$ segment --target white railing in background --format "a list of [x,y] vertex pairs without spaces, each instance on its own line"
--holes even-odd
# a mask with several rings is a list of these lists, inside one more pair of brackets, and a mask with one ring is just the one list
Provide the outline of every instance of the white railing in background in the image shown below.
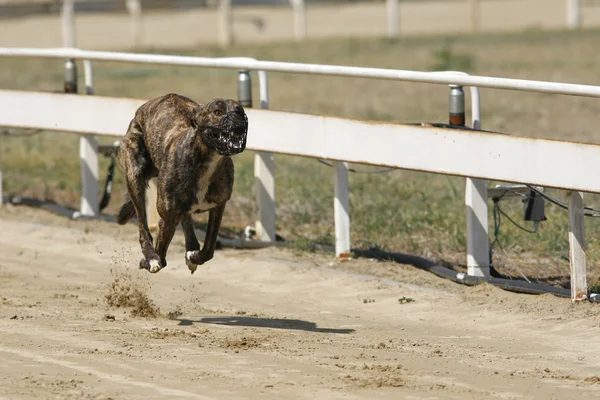
[[[231,0],[219,0],[218,7],[218,38],[219,44],[223,47],[230,46],[234,40],[233,28],[234,22]],[[306,9],[304,0],[290,0],[290,4],[292,8],[293,16],[294,37],[296,41],[301,41],[305,40],[307,36],[306,23]]]
[[[274,227],[274,163],[271,152],[334,160],[336,183],[335,215],[336,229],[336,254],[341,257],[350,250],[349,233],[347,162],[385,166],[475,178],[467,185],[466,198],[467,210],[477,217],[467,227],[469,240],[479,244],[468,257],[470,274],[487,276],[488,272],[488,256],[486,179],[529,184],[563,189],[569,192],[572,280],[572,297],[579,300],[586,294],[582,191],[600,193],[600,182],[586,180],[588,171],[597,169],[600,164],[600,146],[461,130],[379,123],[294,113],[248,109],[250,125],[248,148],[266,156],[255,158],[258,183],[265,186],[264,196],[271,202],[261,213],[273,218],[266,223]],[[61,58],[87,60],[95,60],[249,70],[259,71],[262,107],[268,107],[266,71],[285,72],[396,80],[466,86],[471,86],[473,128],[480,129],[478,86],[492,88],[593,97],[600,97],[600,87],[561,83],[474,76],[458,73],[424,72],[371,68],[259,61],[247,58],[210,58],[86,51],[77,49],[24,49],[0,48],[0,56]],[[66,131],[90,135],[122,136],[136,109],[144,100],[0,90],[0,126],[21,127]],[[483,249],[487,250],[480,265],[474,255]],[[485,231],[485,236],[474,234]],[[33,107],[35,114],[27,112]],[[480,230],[473,230],[478,223]]]
[[[386,0],[387,36],[391,38],[397,37],[399,34],[399,27],[398,29],[400,15],[399,10],[399,4],[400,0]],[[581,27],[582,23],[581,0],[565,0],[565,6],[566,26],[570,29],[576,29]],[[469,10],[469,17],[470,33],[478,33],[481,25],[481,0],[462,0],[468,2]]]
[[566,0],[566,15],[567,27],[571,29],[575,29],[580,27],[582,23],[581,18],[581,7],[580,0]]

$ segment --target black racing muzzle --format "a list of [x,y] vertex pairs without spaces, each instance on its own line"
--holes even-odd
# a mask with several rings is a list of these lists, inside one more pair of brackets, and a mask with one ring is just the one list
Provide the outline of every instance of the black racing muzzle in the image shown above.
[[221,118],[219,125],[210,127],[206,130],[205,139],[208,145],[217,151],[220,155],[230,156],[243,152],[246,146],[248,125],[248,120],[245,113],[241,114],[236,112],[230,112]]

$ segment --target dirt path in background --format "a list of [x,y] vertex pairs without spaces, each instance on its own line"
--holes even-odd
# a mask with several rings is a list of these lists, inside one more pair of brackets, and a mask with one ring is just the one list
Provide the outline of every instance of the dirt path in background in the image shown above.
[[[302,255],[280,250],[224,250],[192,276],[183,262],[182,234],[178,232],[169,254],[170,266],[155,276],[134,268],[140,256],[134,226],[121,228],[108,223],[67,221],[38,211],[8,206],[0,209],[0,358],[0,398],[127,399],[193,398],[197,399],[288,398],[332,399],[336,398],[503,399],[595,399],[600,388],[600,344],[597,339],[600,322],[600,308],[591,304],[570,305],[569,301],[549,296],[517,295],[490,287],[466,288],[410,267],[359,259],[337,266],[326,256]],[[158,312],[156,319],[147,315]]]
[[[173,11],[157,11],[144,13],[142,22],[140,46],[162,48],[195,46],[201,44],[218,44],[219,37],[218,16],[215,9],[194,9],[181,12]],[[387,32],[387,22],[385,2],[319,5],[310,4],[307,8],[306,27],[308,38],[385,36]],[[479,26],[480,32],[492,32],[531,29],[562,29],[566,27],[565,0],[524,0],[494,1],[481,1]],[[471,31],[470,4],[466,1],[437,1],[419,2],[415,1],[400,4],[398,27],[400,36],[467,33]],[[290,7],[275,7],[254,6],[250,7],[235,7],[233,14],[233,40],[240,43],[294,40],[293,15]],[[94,14],[77,14],[75,19],[77,40],[75,45],[84,49],[129,51],[134,45],[130,20],[127,14],[98,13]],[[62,47],[60,18],[56,16],[36,16],[31,18],[0,19],[0,46],[15,47]],[[583,8],[582,27],[596,27],[600,25],[600,7],[587,6]]]

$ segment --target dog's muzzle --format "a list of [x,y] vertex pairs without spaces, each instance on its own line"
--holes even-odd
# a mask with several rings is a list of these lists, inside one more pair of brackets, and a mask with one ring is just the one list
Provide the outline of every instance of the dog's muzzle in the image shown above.
[[229,156],[241,153],[246,147],[248,123],[247,117],[245,113],[242,115],[238,113],[231,112],[223,116],[218,126],[208,127],[205,131],[205,139],[208,145],[222,155]]

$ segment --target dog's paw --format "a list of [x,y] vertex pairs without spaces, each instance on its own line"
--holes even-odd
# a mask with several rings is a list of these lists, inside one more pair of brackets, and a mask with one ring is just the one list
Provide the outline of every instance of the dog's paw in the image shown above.
[[157,273],[163,267],[160,265],[160,261],[156,259],[151,259],[149,262],[149,272],[153,273]]
[[150,272],[151,273],[156,273],[162,269],[163,268],[159,260],[154,258],[149,260],[144,259],[140,260],[139,267],[140,269],[144,269]]
[[192,275],[197,269],[198,267],[198,264],[193,263],[190,259],[191,255],[195,252],[191,251],[187,251],[185,256],[186,264],[191,272]]

